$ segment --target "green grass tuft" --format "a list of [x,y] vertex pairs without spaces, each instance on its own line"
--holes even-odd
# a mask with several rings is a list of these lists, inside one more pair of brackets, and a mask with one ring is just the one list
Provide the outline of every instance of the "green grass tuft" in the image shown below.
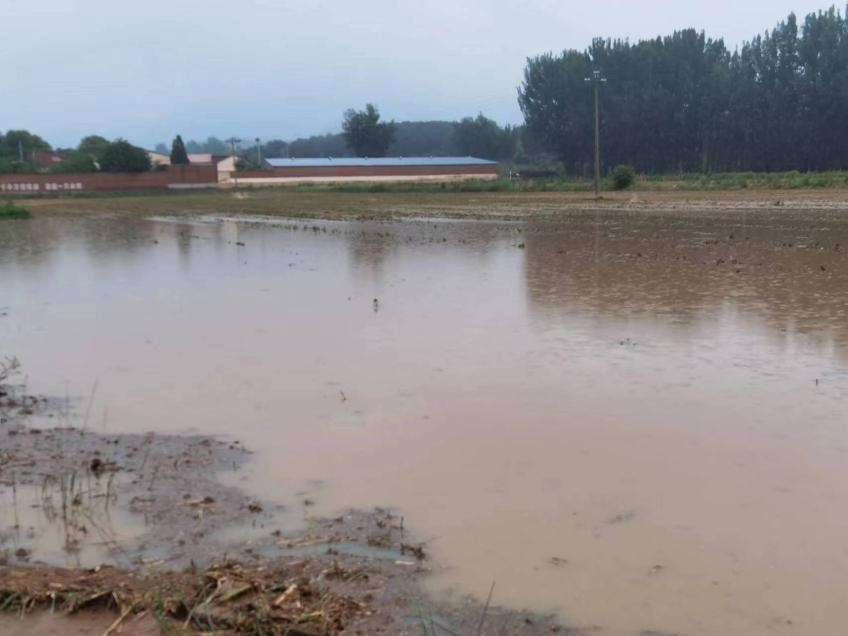
[[28,210],[23,207],[10,202],[0,203],[0,219],[23,219],[30,218],[30,214]]

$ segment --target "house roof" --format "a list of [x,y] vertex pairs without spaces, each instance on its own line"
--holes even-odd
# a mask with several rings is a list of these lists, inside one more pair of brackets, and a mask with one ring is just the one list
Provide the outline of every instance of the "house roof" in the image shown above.
[[309,168],[314,167],[389,167],[412,166],[442,166],[497,165],[498,162],[468,156],[464,157],[395,157],[373,158],[299,158],[265,159],[272,168],[297,167]]
[[44,168],[49,167],[54,164],[61,162],[63,158],[62,154],[54,151],[35,151],[33,154],[33,162],[38,166]]
[[206,163],[208,164],[213,163],[213,154],[209,153],[189,153],[188,156],[189,162],[197,164],[200,163]]

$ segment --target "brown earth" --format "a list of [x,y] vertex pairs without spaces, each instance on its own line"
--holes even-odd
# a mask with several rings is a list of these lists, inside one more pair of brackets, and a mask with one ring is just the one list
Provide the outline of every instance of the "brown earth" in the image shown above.
[[489,193],[433,192],[368,193],[296,190],[267,188],[243,192],[217,191],[186,192],[132,196],[102,196],[31,199],[21,202],[36,215],[126,213],[149,214],[202,214],[206,213],[259,214],[306,218],[337,219],[380,219],[419,216],[459,218],[489,218],[512,219],[556,217],[560,213],[570,211],[710,211],[760,209],[778,210],[801,209],[815,210],[848,209],[848,188],[805,190],[651,191],[605,193],[598,201],[585,192],[495,192]]

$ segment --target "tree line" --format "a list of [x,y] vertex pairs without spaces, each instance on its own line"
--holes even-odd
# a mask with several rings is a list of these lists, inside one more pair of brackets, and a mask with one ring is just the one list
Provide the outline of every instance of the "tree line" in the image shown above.
[[[47,170],[53,173],[88,173],[100,171],[107,172],[142,172],[152,170],[153,166],[147,152],[122,139],[111,141],[97,135],[90,135],[82,139],[76,148],[59,149],[56,153],[60,160],[50,164]],[[41,137],[26,130],[9,130],[4,134],[0,132],[0,173],[34,173],[44,168],[36,161],[38,153],[53,153],[51,145]]]
[[[367,105],[363,111],[350,110],[345,113],[340,132],[293,139],[289,141],[274,139],[261,143],[261,156],[267,158],[305,158],[371,156],[443,156],[470,155],[493,160],[510,160],[523,148],[522,127],[503,126],[481,114],[458,121],[416,121],[382,122],[376,105],[370,113]],[[227,155],[231,152],[229,146],[217,137],[210,137],[203,141],[190,140],[184,143],[189,153],[207,153]],[[238,153],[250,162],[258,155],[255,143],[240,145]],[[346,137],[344,126],[349,116],[354,125],[360,124],[356,139]],[[167,153],[169,148],[163,143],[156,145],[156,151]]]
[[[368,103],[363,111],[351,109],[345,112],[340,133],[301,138],[288,142],[278,139],[263,142],[258,150],[256,145],[237,145],[238,169],[261,169],[258,158],[384,156],[434,156],[469,155],[496,160],[512,158],[521,143],[520,129],[500,125],[483,115],[458,121],[382,122],[378,108]],[[88,135],[74,148],[55,149],[60,160],[45,167],[35,161],[37,153],[53,152],[51,145],[39,136],[24,130],[11,130],[4,134],[0,133],[0,173],[30,173],[46,170],[53,173],[142,172],[165,167],[152,162],[149,152],[122,139],[111,141],[99,135]],[[233,146],[213,136],[201,142],[191,140],[186,142],[177,134],[169,147],[162,143],[156,145],[155,152],[169,156],[171,165],[188,164],[191,153],[229,156]]]
[[[481,114],[458,121],[386,122],[375,105],[344,112],[341,132],[291,140],[276,139],[237,148],[244,166],[255,167],[257,157],[441,156],[465,155],[524,164],[545,164],[554,157],[568,173],[590,175],[593,155],[593,90],[585,80],[598,70],[608,80],[601,90],[602,159],[605,167],[629,163],[644,173],[848,170],[848,18],[834,8],[798,19],[793,13],[771,30],[731,51],[722,40],[692,29],[634,43],[620,39],[595,39],[587,49],[545,54],[528,59],[517,97],[526,122],[520,126],[502,126]],[[123,140],[109,141],[96,135],[84,138],[77,148],[64,150],[62,162],[49,168],[54,171],[151,170],[148,154]],[[12,130],[0,135],[0,172],[32,172],[34,153],[51,150],[46,140],[27,131]],[[230,154],[231,144],[216,137],[184,143],[178,135],[170,147],[160,143],[155,149],[171,156],[172,163],[187,163],[189,153]]]
[[771,30],[730,52],[723,41],[691,29],[636,43],[615,39],[595,39],[586,51],[569,50],[528,59],[518,98],[530,134],[562,161],[569,173],[589,173],[593,154],[593,93],[585,79],[598,69],[609,81],[602,88],[602,156],[606,167],[627,162],[648,173],[730,171],[836,170],[848,167],[848,19],[834,8],[807,15],[800,26],[794,13]]
[[30,172],[34,170],[33,153],[51,150],[49,143],[37,135],[25,130],[10,130],[5,133],[0,132],[0,173]]

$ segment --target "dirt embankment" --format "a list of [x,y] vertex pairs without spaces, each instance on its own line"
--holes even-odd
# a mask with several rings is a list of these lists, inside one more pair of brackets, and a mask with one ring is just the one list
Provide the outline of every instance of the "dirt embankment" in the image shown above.
[[575,211],[596,212],[619,210],[638,212],[707,212],[762,209],[848,210],[848,188],[793,190],[737,190],[699,191],[649,190],[629,192],[605,192],[599,200],[584,192],[353,192],[309,191],[270,188],[235,192],[186,192],[162,194],[31,199],[22,203],[35,215],[100,214],[257,214],[299,218],[328,219],[383,219],[416,216],[455,218],[521,219],[554,217],[563,212]]
[[31,417],[50,422],[54,407],[49,398],[28,396],[7,385],[0,390],[0,634],[91,634],[222,633],[311,635],[328,634],[575,634],[552,619],[496,607],[467,598],[451,603],[433,601],[423,592],[421,582],[431,568],[425,546],[414,541],[399,515],[388,510],[352,511],[334,518],[310,518],[304,529],[289,533],[262,530],[282,508],[252,499],[217,479],[222,471],[236,471],[251,455],[241,445],[201,436],[107,435],[70,427],[34,427]]

